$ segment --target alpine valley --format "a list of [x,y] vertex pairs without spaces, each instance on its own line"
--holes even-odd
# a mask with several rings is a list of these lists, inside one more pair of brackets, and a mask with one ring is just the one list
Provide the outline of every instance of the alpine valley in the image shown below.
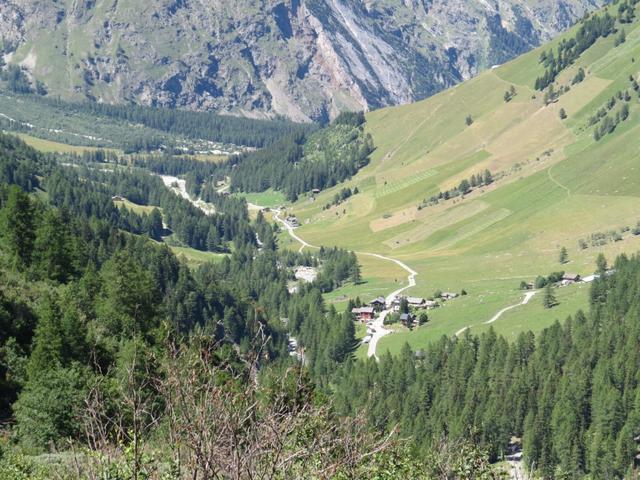
[[267,2],[15,1],[0,3],[4,56],[0,85],[0,479],[142,480],[287,479],[636,479],[640,474],[640,0],[619,0],[608,3],[527,1],[333,1]]

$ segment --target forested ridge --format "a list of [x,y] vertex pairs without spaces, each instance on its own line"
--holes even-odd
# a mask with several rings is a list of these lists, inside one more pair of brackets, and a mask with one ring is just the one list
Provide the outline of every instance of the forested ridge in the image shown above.
[[365,114],[345,112],[338,116],[331,125],[312,134],[297,134],[282,139],[276,143],[256,152],[246,153],[232,159],[233,169],[231,176],[231,187],[232,191],[261,192],[270,188],[282,191],[288,199],[294,201],[303,193],[316,189],[320,190],[331,187],[350,178],[369,162],[369,156],[374,148],[371,136],[364,133]]
[[[627,39],[623,28],[619,32],[616,28],[616,17],[607,12],[601,15],[595,14],[583,19],[575,37],[562,41],[557,48],[557,51],[543,51],[540,57],[540,62],[545,68],[545,74],[535,79],[535,89],[542,91],[554,83],[559,73],[568,67],[600,38],[605,38],[614,33],[619,33],[614,44],[618,45]],[[618,4],[617,18],[621,25],[632,23],[635,18],[635,10],[638,0],[624,0],[614,3]]]
[[531,332],[522,334],[511,344],[491,331],[476,337],[467,333],[461,338],[443,338],[423,351],[413,352],[407,345],[399,357],[383,356],[379,364],[373,361],[348,363],[336,378],[335,397],[337,407],[344,412],[354,412],[366,407],[370,423],[381,429],[389,429],[399,425],[402,431],[427,448],[442,437],[470,439],[490,452],[491,458],[498,459],[507,452],[512,437],[522,438],[525,465],[544,478],[636,478],[640,438],[640,322],[638,318],[640,291],[640,257],[622,255],[615,262],[612,275],[608,275],[604,257],[599,260],[599,278],[592,285],[589,313],[580,312],[534,336]]
[[302,132],[312,129],[312,125],[298,124],[284,119],[270,120],[258,120],[229,115],[221,115],[209,112],[198,112],[131,105],[115,105],[93,102],[66,102],[59,100],[42,99],[58,107],[72,111],[87,113],[93,116],[113,118],[133,123],[140,123],[150,128],[169,133],[183,135],[189,138],[198,139],[203,139],[243,146],[264,147],[280,137],[290,135],[298,131]]

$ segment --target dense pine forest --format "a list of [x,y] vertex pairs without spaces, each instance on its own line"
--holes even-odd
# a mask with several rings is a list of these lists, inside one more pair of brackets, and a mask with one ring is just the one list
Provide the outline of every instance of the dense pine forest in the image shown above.
[[374,148],[370,135],[364,133],[364,113],[347,113],[337,117],[330,126],[310,135],[300,134],[287,137],[268,147],[256,152],[243,154],[233,160],[234,168],[231,179],[231,187],[233,191],[261,192],[270,188],[282,191],[289,200],[295,201],[299,195],[314,189],[323,189],[331,187],[350,178],[369,162],[369,156]]
[[[130,188],[141,200],[159,185],[144,186],[143,172],[96,172],[88,167],[59,167],[56,156],[42,156],[13,137],[1,135],[0,242],[0,412],[8,434],[0,444],[0,477],[5,478],[253,478],[257,475],[275,478],[313,474],[320,478],[352,478],[377,472],[378,478],[395,478],[407,475],[422,478],[464,471],[472,464],[478,476],[494,475],[485,453],[466,442],[444,443],[421,456],[410,455],[400,438],[371,430],[362,416],[343,417],[332,407],[330,379],[338,367],[350,361],[355,343],[352,314],[325,306],[320,293],[360,276],[355,254],[337,249],[322,249],[315,254],[278,251],[274,228],[261,215],[246,224],[264,240],[260,249],[253,242],[236,242],[233,252],[218,264],[208,263],[192,271],[165,246],[154,239],[151,231],[134,232],[124,227],[116,209],[109,214],[98,208],[113,202],[84,184],[95,181],[109,193],[109,188]],[[316,266],[321,270],[317,280],[290,294],[287,285],[294,265]],[[302,348],[302,362],[288,354],[287,338],[295,334]],[[47,461],[34,461],[47,451]]]
[[640,439],[640,325],[638,318],[640,287],[640,256],[623,256],[616,260],[612,270],[608,270],[604,257],[599,259],[599,277],[592,286],[589,312],[582,311],[542,332],[537,338],[531,333],[522,334],[511,344],[491,331],[478,337],[467,334],[461,338],[445,338],[423,351],[412,352],[407,345],[400,357],[383,356],[380,363],[370,362],[348,363],[337,377],[335,390],[336,404],[341,411],[352,413],[367,407],[369,421],[378,428],[387,430],[398,426],[421,445],[428,447],[442,437],[469,439],[489,451],[492,459],[498,459],[506,452],[513,437],[521,437],[526,465],[544,478],[635,478]]
[[45,99],[54,105],[68,111],[86,113],[96,117],[106,117],[133,123],[140,123],[147,127],[163,132],[174,134],[183,135],[189,138],[213,140],[219,142],[252,147],[263,147],[271,143],[277,138],[293,134],[298,131],[303,132],[311,129],[310,125],[298,124],[283,119],[277,120],[256,120],[228,115],[220,115],[208,112],[199,112],[164,109],[131,105],[113,105],[91,102],[74,103]]
[[309,134],[318,129],[318,125],[297,123],[283,119],[261,120],[204,112],[164,109],[126,104],[116,105],[88,102],[71,102],[45,95],[44,87],[38,81],[36,92],[22,68],[12,65],[3,70],[0,58],[0,128],[7,131],[24,133],[58,142],[102,148],[116,148],[130,154],[160,151],[171,154],[202,152],[229,152],[248,151],[266,146],[293,135]]

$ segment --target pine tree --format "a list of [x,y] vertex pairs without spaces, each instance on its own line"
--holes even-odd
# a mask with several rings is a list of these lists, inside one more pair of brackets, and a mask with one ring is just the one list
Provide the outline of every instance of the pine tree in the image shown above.
[[160,241],[162,237],[163,229],[163,223],[162,216],[158,208],[154,208],[149,216],[149,227],[148,232],[150,237],[156,241]]
[[560,251],[559,258],[559,262],[562,264],[564,264],[568,262],[568,252],[566,248],[567,247],[562,247]]
[[60,309],[56,301],[53,298],[49,297],[45,299],[41,308],[33,342],[33,351],[30,357],[27,371],[29,380],[34,380],[46,374],[51,370],[62,366],[63,360],[63,343],[61,327],[61,314]]
[[352,265],[351,272],[351,279],[353,283],[357,285],[361,283],[362,282],[361,269],[359,264],[357,261]]
[[485,185],[488,185],[492,183],[493,182],[493,178],[491,173],[487,168],[484,173],[483,181]]
[[558,304],[557,300],[553,292],[553,288],[551,284],[550,283],[546,285],[544,295],[543,302],[543,306],[548,309],[552,308]]
[[34,208],[28,195],[15,185],[9,188],[8,199],[1,219],[2,233],[6,247],[12,257],[13,263],[17,268],[22,269],[30,265],[31,261],[33,246],[35,239],[35,215]]
[[42,278],[48,279],[63,283],[67,281],[73,273],[74,269],[74,262],[71,242],[72,242],[67,220],[58,212],[51,210],[44,214],[42,222],[40,226],[37,230],[37,234],[35,239],[33,260]]

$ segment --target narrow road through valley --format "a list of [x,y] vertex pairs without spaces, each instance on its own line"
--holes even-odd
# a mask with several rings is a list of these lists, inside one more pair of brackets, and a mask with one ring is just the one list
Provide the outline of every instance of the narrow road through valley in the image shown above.
[[[521,302],[517,304],[507,307],[501,310],[497,313],[489,320],[483,323],[486,325],[491,324],[498,320],[502,315],[508,311],[518,307],[524,305],[528,304],[531,299],[539,292],[534,291],[532,292],[527,292]],[[455,336],[459,336],[467,330],[473,326],[468,326],[458,330],[455,334]]]
[[[399,260],[379,254],[367,252],[360,252],[356,251],[356,255],[368,256],[395,263],[408,273],[408,284],[390,293],[386,298],[386,303],[390,304],[397,295],[410,288],[416,286],[416,277],[418,273]],[[368,357],[374,356],[377,360],[376,350],[378,342],[382,337],[393,332],[384,327],[384,320],[391,310],[385,310],[372,322],[372,327],[375,331],[373,334],[368,346]],[[294,230],[286,221],[281,218],[281,210],[274,208],[274,219],[285,227],[291,237],[301,244],[299,251],[300,253],[306,248],[312,248],[319,249],[320,247],[310,244],[296,234]]]

